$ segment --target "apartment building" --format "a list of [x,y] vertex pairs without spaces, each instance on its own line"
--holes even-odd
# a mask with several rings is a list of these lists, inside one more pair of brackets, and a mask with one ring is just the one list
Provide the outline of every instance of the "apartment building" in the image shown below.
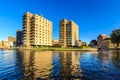
[[61,20],[59,24],[60,28],[60,35],[59,33],[60,39],[60,45],[63,47],[73,46],[77,46],[77,42],[79,41],[79,33],[78,35],[79,31],[78,33],[79,29],[78,26],[75,22],[71,20],[69,21],[65,19],[64,19],[62,20]]
[[16,43],[18,47],[21,46],[22,46],[23,42],[23,31],[21,30],[17,30],[16,35]]
[[31,12],[26,12],[23,17],[23,43],[25,46],[29,48],[29,47],[34,46],[52,46],[52,22],[46,19],[41,15],[35,14],[29,13]]

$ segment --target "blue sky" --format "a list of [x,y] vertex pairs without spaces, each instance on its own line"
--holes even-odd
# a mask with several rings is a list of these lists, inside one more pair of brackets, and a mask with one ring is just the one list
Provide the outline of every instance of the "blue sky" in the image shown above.
[[0,0],[0,40],[7,39],[8,36],[16,36],[16,30],[21,29],[22,29],[22,15],[27,11],[31,12],[32,13],[41,14],[46,18],[52,21],[53,23],[53,39],[59,39],[59,21],[64,18],[69,19],[67,20],[72,20],[78,24],[79,26],[79,37],[82,41],[89,42],[93,39],[97,39],[95,38],[100,34],[104,34],[108,35],[111,34],[112,30],[119,28],[120,28],[120,0]]

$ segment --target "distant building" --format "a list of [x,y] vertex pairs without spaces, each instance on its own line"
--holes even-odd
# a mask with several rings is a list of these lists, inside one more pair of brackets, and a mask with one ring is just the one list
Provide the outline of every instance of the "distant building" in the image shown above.
[[2,42],[0,40],[0,48],[2,48]]
[[79,47],[83,45],[81,44],[83,44],[81,40],[77,41],[77,44],[75,44]]
[[23,16],[23,45],[24,43],[25,47],[30,48],[32,45],[32,47],[37,46],[52,46],[52,22],[46,19],[41,15],[35,14],[29,13],[31,12],[26,12]]
[[8,36],[8,41],[12,42],[16,42],[16,38],[11,36]]
[[59,46],[59,40],[52,40],[52,46]]
[[78,33],[79,30],[78,25],[74,22],[71,20],[69,21],[65,19],[64,19],[62,20],[61,20],[59,24],[61,25],[59,25],[60,27],[60,35],[59,33],[60,39],[60,44],[62,47],[75,46],[76,46],[76,43],[79,39],[79,33],[78,35],[79,31]]
[[82,42],[83,47],[84,46],[88,46],[87,42]]
[[100,48],[115,48],[117,46],[111,42],[110,36],[106,36],[105,34],[102,34],[98,36],[97,39],[97,47]]
[[19,30],[17,30],[16,35],[16,42],[17,46],[22,46],[23,42],[23,31]]
[[7,41],[3,40],[2,43],[2,48],[14,48],[14,46],[13,42],[9,41]]
[[16,47],[16,38],[11,36],[8,36],[8,40],[9,44],[11,41],[13,45],[12,47]]

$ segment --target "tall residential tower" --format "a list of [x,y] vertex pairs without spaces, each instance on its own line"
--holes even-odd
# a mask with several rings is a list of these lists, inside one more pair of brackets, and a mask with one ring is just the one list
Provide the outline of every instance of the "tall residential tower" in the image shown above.
[[33,14],[29,12],[26,12],[23,17],[23,43],[26,47],[30,48],[28,47],[35,46],[51,46],[52,44],[52,22],[46,19],[41,15]]
[[60,21],[60,45],[63,47],[73,46],[77,46],[77,42],[79,41],[79,37],[78,30],[79,32],[78,25],[76,23],[71,20],[69,21],[65,19],[64,19]]

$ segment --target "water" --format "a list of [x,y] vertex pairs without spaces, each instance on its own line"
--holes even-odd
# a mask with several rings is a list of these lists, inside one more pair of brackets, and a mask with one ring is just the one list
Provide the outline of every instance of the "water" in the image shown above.
[[10,50],[0,50],[0,80],[39,80],[44,79],[51,80],[71,80],[69,79],[76,80],[120,80],[120,53],[116,54],[118,53],[115,51],[108,51],[90,52],[72,51],[32,51],[28,50],[24,51]]

